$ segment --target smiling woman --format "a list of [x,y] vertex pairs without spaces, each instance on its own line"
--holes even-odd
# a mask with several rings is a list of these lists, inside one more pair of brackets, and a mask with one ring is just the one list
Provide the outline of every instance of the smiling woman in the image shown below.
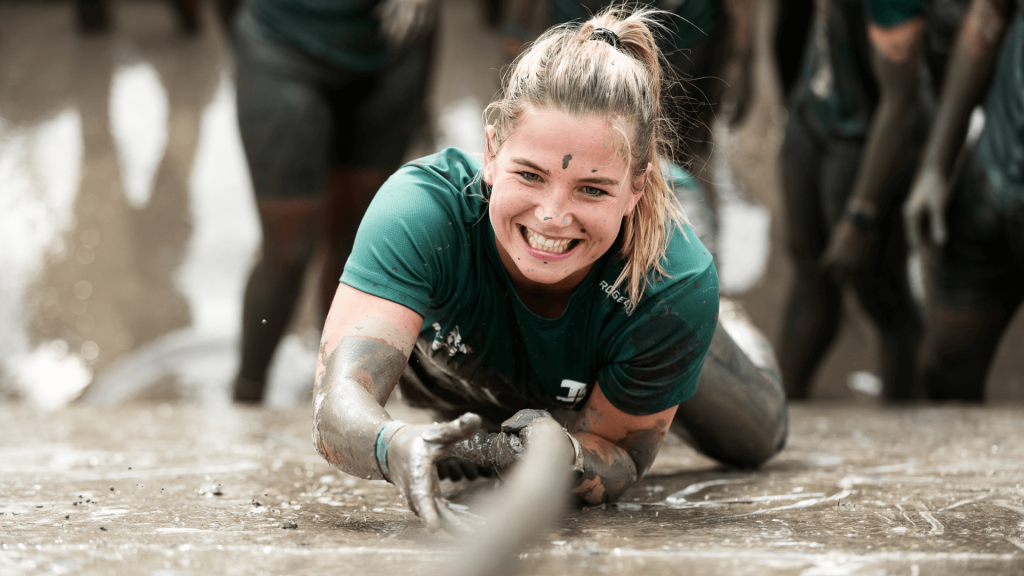
[[556,109],[530,110],[523,114],[514,132],[495,154],[495,127],[487,127],[487,156],[484,161],[483,179],[492,189],[489,213],[500,256],[514,283],[526,290],[557,291],[561,297],[549,297],[548,308],[563,308],[572,289],[581,283],[592,267],[611,247],[616,240],[624,217],[630,217],[643,192],[635,189],[619,150],[620,138],[609,119],[599,116],[573,117]]
[[[551,29],[518,59],[507,76],[502,97],[489,107],[485,155],[481,160],[453,147],[404,166],[380,190],[363,219],[324,328],[315,394],[313,437],[319,453],[345,473],[392,481],[430,528],[461,529],[462,521],[441,497],[439,481],[504,471],[520,458],[537,423],[552,418],[547,410],[564,409],[574,416],[560,448],[575,473],[573,490],[585,504],[612,501],[646,474],[671,426],[704,452],[731,465],[756,466],[781,449],[786,430],[786,406],[779,381],[753,364],[718,326],[718,278],[712,259],[676,205],[672,183],[686,176],[670,162],[662,134],[660,58],[650,29],[652,12],[609,9],[585,24]],[[382,407],[397,384],[406,403],[435,411],[446,423],[410,425],[392,419]],[[713,384],[697,393],[698,379]],[[710,347],[713,360],[701,376]]]

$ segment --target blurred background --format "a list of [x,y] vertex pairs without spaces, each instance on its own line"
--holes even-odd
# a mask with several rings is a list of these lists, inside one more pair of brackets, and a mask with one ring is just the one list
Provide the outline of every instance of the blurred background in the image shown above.
[[[75,3],[68,0],[0,0],[0,400],[53,410],[72,402],[104,404],[143,401],[230,404],[232,379],[237,371],[242,292],[259,245],[260,229],[236,118],[232,55],[226,33],[213,3],[199,2],[195,21],[186,21],[169,0],[121,0],[110,2],[109,29],[100,35],[80,33]],[[692,168],[697,179],[716,188],[719,199],[718,262],[723,292],[742,302],[758,326],[778,345],[791,270],[781,246],[786,224],[781,217],[778,154],[787,118],[771,50],[776,1],[761,1],[755,21],[755,87],[751,112],[739,127],[715,123],[715,151],[708,162]],[[482,110],[499,88],[499,69],[510,60],[498,32],[484,24],[486,5],[479,0],[443,0],[427,116],[408,155],[409,160],[448,146],[482,151]],[[849,293],[840,335],[815,379],[811,398],[878,403],[877,335]],[[271,365],[266,401],[272,407],[298,406],[309,402],[319,338],[316,266],[311,266],[298,310]],[[1024,343],[1024,323],[1017,317],[1003,341],[986,388],[990,404],[1024,400],[1024,358],[1014,352]],[[544,5],[534,9],[532,34],[544,29]]]

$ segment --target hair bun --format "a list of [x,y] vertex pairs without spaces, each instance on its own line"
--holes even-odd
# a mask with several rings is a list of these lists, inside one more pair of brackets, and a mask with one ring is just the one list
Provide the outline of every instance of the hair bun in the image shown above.
[[603,41],[611,45],[618,50],[622,50],[622,45],[620,37],[613,31],[607,28],[598,27],[593,30],[589,39],[590,40],[594,40]]

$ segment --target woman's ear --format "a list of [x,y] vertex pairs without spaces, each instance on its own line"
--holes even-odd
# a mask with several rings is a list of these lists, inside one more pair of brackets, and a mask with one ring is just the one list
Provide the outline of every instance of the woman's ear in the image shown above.
[[637,184],[633,189],[638,191],[634,192],[631,197],[624,215],[630,215],[641,198],[644,192],[653,167],[652,163],[648,163],[645,173],[637,180]]
[[493,185],[494,180],[496,148],[495,138],[496,130],[493,125],[487,125],[484,130],[485,141],[485,145],[483,169],[483,180],[488,186]]

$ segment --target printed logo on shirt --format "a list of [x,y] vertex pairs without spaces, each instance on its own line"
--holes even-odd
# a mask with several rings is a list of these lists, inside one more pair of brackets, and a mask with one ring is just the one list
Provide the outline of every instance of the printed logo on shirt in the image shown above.
[[442,337],[442,326],[436,321],[432,326],[436,331],[435,337],[431,345],[432,350],[435,351],[445,348],[450,357],[454,357],[458,353],[471,354],[474,350],[463,342],[457,325],[446,337]]
[[608,282],[601,280],[598,287],[604,292],[609,295],[611,299],[618,303],[622,303],[628,314],[630,306],[628,297],[616,290]]
[[569,379],[564,379],[561,383],[561,389],[564,393],[564,396],[556,396],[556,399],[566,403],[573,407],[586,396],[587,384]]

